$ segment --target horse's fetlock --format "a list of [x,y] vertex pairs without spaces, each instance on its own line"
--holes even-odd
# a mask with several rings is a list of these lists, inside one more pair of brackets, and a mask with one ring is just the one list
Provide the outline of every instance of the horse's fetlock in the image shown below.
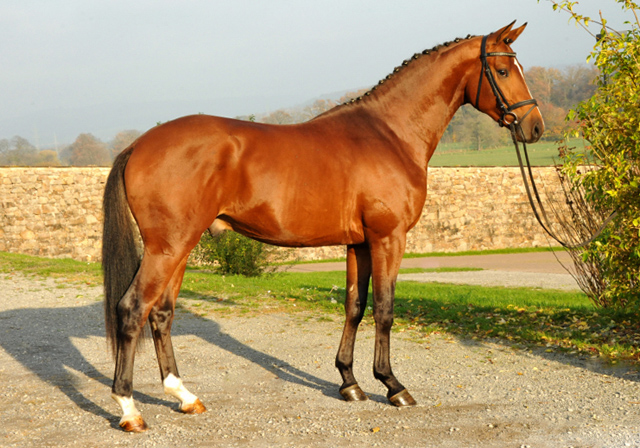
[[385,383],[393,376],[388,373],[384,372],[380,372],[374,369],[373,375],[374,373],[374,378],[384,383]]
[[352,362],[347,363],[337,358],[336,357],[335,366],[339,371],[351,370],[352,368]]

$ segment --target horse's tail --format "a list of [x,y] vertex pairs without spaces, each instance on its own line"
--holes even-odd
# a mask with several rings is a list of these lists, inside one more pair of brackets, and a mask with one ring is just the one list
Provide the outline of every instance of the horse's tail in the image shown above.
[[133,150],[132,145],[116,157],[106,182],[103,203],[103,214],[104,218],[102,246],[102,266],[104,281],[104,297],[105,319],[107,341],[114,355],[116,354],[118,325],[117,312],[117,305],[130,286],[139,268],[141,260],[138,249],[138,228],[131,214],[127,199],[124,181],[124,171]]

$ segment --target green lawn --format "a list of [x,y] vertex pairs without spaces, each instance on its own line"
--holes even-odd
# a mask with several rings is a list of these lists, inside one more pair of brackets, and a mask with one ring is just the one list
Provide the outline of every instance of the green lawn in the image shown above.
[[[521,346],[540,347],[548,351],[562,350],[580,352],[609,359],[612,363],[624,360],[635,362],[640,360],[640,335],[637,331],[640,312],[619,313],[595,308],[583,293],[521,288],[504,288],[409,282],[398,282],[396,294],[394,331],[410,334],[412,338],[421,338],[435,332],[482,340],[489,338]],[[213,317],[227,314],[256,316],[269,312],[302,312],[304,317],[311,320],[342,320],[344,310],[345,272],[280,273],[254,278],[215,275],[200,269],[189,269],[185,276],[179,306],[184,312]],[[56,260],[0,252],[0,272],[54,277],[66,283],[75,282],[94,284],[101,282],[100,265],[69,260]],[[368,309],[363,325],[373,325],[371,311]]]
[[[464,145],[456,144],[440,144],[429,163],[431,167],[483,166],[518,166],[518,161],[514,146],[511,142],[510,144],[502,147],[480,150],[470,149]],[[542,141],[537,143],[528,145],[528,152],[532,166],[551,166],[558,163],[558,144],[555,142]],[[577,139],[570,142],[570,146],[582,149],[584,148],[584,144],[583,140]]]
[[[638,320],[638,313],[620,313],[596,309],[583,293],[521,288],[485,287],[413,282],[399,282],[396,291],[394,332],[410,332],[419,338],[435,332],[458,335],[466,338],[481,339],[493,338],[524,346],[541,347],[548,351],[562,350],[580,352],[609,359],[613,363],[623,360],[640,361],[640,335],[634,332],[635,325],[629,324]],[[187,310],[205,316],[214,316],[220,313],[258,314],[262,312],[311,312],[315,318],[342,320],[345,291],[345,272],[283,273],[256,279],[233,276],[223,277],[196,271],[187,272],[181,295],[187,299],[182,306]],[[373,325],[370,309],[364,319],[365,325]]]

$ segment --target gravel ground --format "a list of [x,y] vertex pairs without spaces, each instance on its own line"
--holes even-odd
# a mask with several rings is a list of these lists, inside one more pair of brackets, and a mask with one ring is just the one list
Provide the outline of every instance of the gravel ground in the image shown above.
[[41,447],[49,446],[106,447],[244,446],[251,447],[355,447],[359,446],[446,447],[640,447],[640,377],[635,369],[605,366],[595,359],[514,348],[495,341],[472,341],[441,335],[425,337],[407,333],[393,333],[392,354],[395,373],[420,403],[414,408],[399,409],[387,404],[384,387],[371,376],[373,327],[362,326],[356,349],[356,373],[370,401],[346,404],[338,397],[339,376],[333,364],[343,322],[303,313],[293,315],[257,313],[251,316],[197,316],[183,310],[176,317],[173,340],[182,376],[187,386],[208,406],[209,412],[195,416],[178,414],[175,400],[164,397],[151,344],[136,357],[135,398],[151,429],[143,434],[126,434],[117,429],[119,409],[109,396],[113,366],[104,339],[100,288],[59,285],[52,281],[3,274],[0,278],[0,387],[0,446]]

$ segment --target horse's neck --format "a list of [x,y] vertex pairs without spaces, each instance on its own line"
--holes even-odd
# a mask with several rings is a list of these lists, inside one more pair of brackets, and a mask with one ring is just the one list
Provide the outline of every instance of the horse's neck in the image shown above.
[[403,68],[374,91],[371,98],[364,101],[363,106],[382,119],[413,152],[412,157],[426,169],[427,164],[447,126],[460,106],[465,102],[465,88],[477,52],[472,43],[468,41],[419,58]]

